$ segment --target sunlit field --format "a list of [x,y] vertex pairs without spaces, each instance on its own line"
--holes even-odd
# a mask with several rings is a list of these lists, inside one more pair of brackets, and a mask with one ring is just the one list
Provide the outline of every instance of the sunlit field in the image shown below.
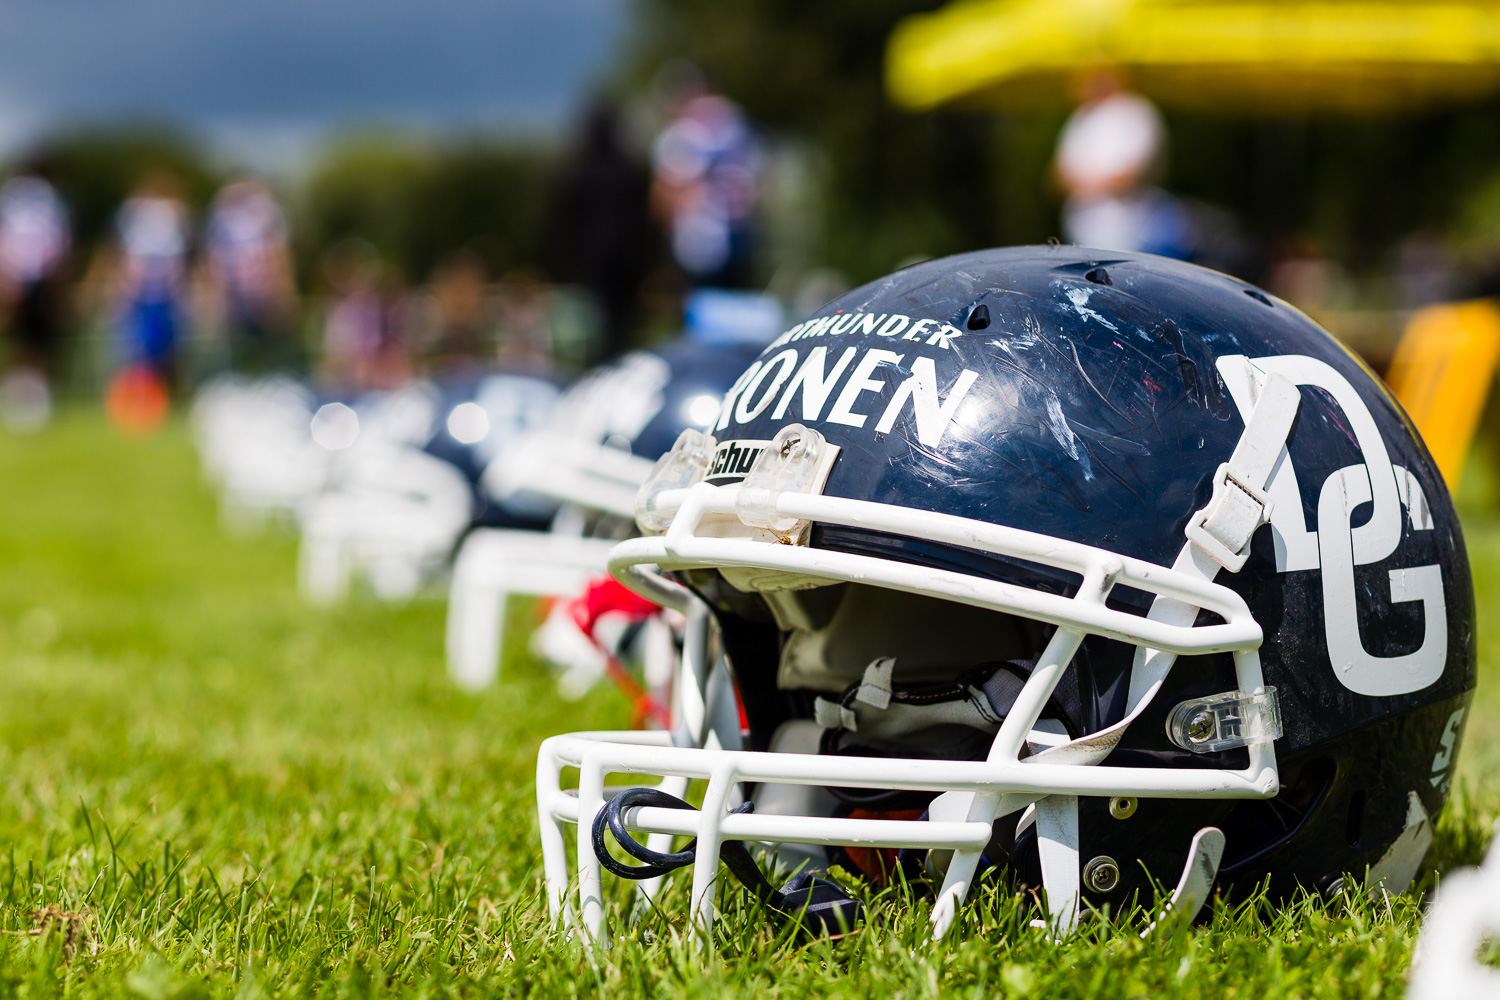
[[[294,591],[295,538],[282,533],[241,540],[224,535],[180,425],[148,442],[125,442],[85,412],[32,439],[0,438],[0,996],[494,996],[499,995],[702,996],[1399,997],[1421,915],[1421,898],[1304,900],[1279,910],[1262,903],[1217,907],[1208,923],[1140,938],[1140,914],[1093,921],[1065,945],[1047,943],[1018,898],[983,890],[943,945],[926,943],[927,900],[903,887],[874,900],[875,924],[839,943],[806,943],[774,928],[731,883],[711,949],[694,950],[685,923],[686,873],[676,877],[662,915],[647,917],[607,952],[592,952],[549,928],[541,886],[532,780],[538,741],[563,730],[624,725],[629,706],[610,690],[580,703],[564,703],[518,643],[499,685],[478,697],[455,690],[443,674],[441,602],[390,608],[365,599],[331,612],[303,607]],[[1492,685],[1500,654],[1490,624],[1500,606],[1500,525],[1482,461],[1466,481],[1462,504],[1479,597],[1481,683],[1461,760],[1456,798],[1442,818],[1420,887],[1431,889],[1435,872],[1479,860],[1500,807],[1500,786],[1482,779],[1500,769],[1500,695]]]

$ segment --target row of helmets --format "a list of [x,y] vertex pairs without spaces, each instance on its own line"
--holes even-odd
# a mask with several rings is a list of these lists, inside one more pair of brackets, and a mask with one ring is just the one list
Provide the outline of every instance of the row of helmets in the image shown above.
[[[1213,894],[1402,892],[1418,878],[1449,790],[1475,681],[1474,596],[1461,530],[1443,479],[1396,401],[1360,361],[1294,307],[1234,278],[1163,258],[1055,245],[988,251],[916,264],[841,296],[794,325],[745,322],[757,309],[725,302],[727,334],[703,317],[684,340],[607,365],[561,395],[546,418],[486,401],[482,386],[445,406],[437,433],[401,433],[421,391],[315,409],[285,386],[219,387],[200,406],[207,467],[226,485],[226,511],[292,511],[304,527],[303,581],[313,595],[335,595],[351,568],[388,593],[404,593],[452,555],[447,652],[456,680],[487,684],[506,645],[499,604],[517,592],[566,598],[532,639],[574,697],[606,674],[632,694],[638,730],[553,735],[539,749],[536,796],[550,911],[596,940],[607,938],[616,875],[652,899],[672,870],[691,867],[693,926],[710,931],[723,865],[762,903],[768,920],[837,935],[860,924],[875,888],[895,882],[930,886],[933,935],[947,933],[972,887],[991,877],[1036,890],[1039,932],[1058,938],[1109,914],[1141,914],[1145,929],[1195,916]],[[212,440],[246,431],[231,412],[250,392],[316,447],[325,433],[353,443],[255,490],[235,490]],[[447,533],[394,530],[412,507],[442,507],[456,497]],[[445,454],[452,491],[417,468]],[[367,505],[372,482],[391,497],[382,513]]]
[[[454,680],[473,689],[494,682],[500,666],[507,599],[515,594],[557,597],[553,614],[532,641],[533,650],[559,671],[559,690],[578,698],[609,672],[628,685],[621,658],[644,670],[661,690],[675,668],[671,617],[604,580],[612,542],[633,532],[635,494],[657,458],[670,448],[683,428],[711,423],[729,386],[781,327],[781,306],[765,295],[705,289],[689,298],[681,337],[607,362],[565,389],[550,377],[512,372],[482,373],[350,396],[322,391],[284,376],[254,381],[227,375],[204,386],[194,403],[193,422],[204,473],[219,494],[225,528],[240,534],[278,523],[300,533],[298,588],[311,604],[335,604],[359,586],[385,601],[403,601],[446,584],[449,588],[448,656]],[[655,700],[637,695],[641,707],[659,719],[665,711]]]

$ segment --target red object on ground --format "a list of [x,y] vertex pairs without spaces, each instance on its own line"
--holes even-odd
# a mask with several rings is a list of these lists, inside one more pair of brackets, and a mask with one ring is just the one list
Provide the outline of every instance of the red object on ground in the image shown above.
[[[899,849],[894,848],[875,848],[856,846],[845,846],[844,850],[852,863],[877,885],[889,885],[897,869]],[[891,810],[852,809],[849,816],[856,819],[878,819],[908,821],[919,821],[924,811],[919,809]]]
[[[567,602],[567,611],[577,626],[606,655],[606,673],[632,702],[635,714],[633,725],[639,728],[649,716],[663,729],[670,726],[669,712],[658,701],[640,687],[611,652],[600,643],[593,631],[600,617],[608,613],[622,613],[638,623],[662,610],[660,606],[634,593],[609,575],[593,580],[580,596]],[[741,733],[748,732],[748,721],[736,688],[736,705]]]
[[606,674],[631,702],[633,707],[633,727],[640,728],[649,717],[663,730],[670,727],[670,712],[641,687],[618,660],[614,653],[599,641],[594,630],[600,618],[607,613],[621,613],[638,623],[661,611],[660,606],[634,593],[611,577],[605,576],[590,582],[582,595],[568,602],[567,611],[577,626],[606,657]]
[[166,386],[157,374],[147,367],[132,364],[121,369],[110,382],[106,395],[105,406],[107,415],[117,427],[131,436],[144,437],[157,432],[165,421],[169,407],[169,394]]
[[606,613],[621,613],[636,621],[641,621],[660,611],[660,606],[634,593],[610,576],[604,576],[590,582],[582,595],[570,601],[568,609],[571,616],[581,630],[592,637],[594,628],[599,618]]

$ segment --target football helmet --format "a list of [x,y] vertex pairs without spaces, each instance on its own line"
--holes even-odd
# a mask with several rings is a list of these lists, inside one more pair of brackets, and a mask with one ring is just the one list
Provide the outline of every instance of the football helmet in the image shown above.
[[589,373],[565,393],[552,419],[486,470],[483,483],[491,496],[504,501],[527,496],[547,498],[573,509],[566,517],[586,522],[588,534],[634,534],[634,498],[657,458],[671,448],[682,428],[704,426],[715,417],[725,392],[766,342],[706,344],[687,336],[653,348],[634,351]]
[[334,454],[311,438],[310,423],[318,407],[314,393],[307,386],[282,376],[251,382],[234,375],[221,375],[207,382],[196,394],[191,414],[192,427],[205,478],[217,491],[221,499],[220,516],[225,527],[237,534],[249,534],[275,522],[292,524],[302,506],[328,485]]
[[[509,508],[550,504],[558,511],[547,534],[478,529],[467,537],[456,561],[446,626],[449,674],[464,687],[479,688],[494,681],[504,641],[503,607],[511,593],[572,598],[584,590],[590,579],[605,572],[610,542],[634,534],[634,497],[658,458],[671,448],[683,428],[707,426],[714,418],[727,390],[776,332],[760,333],[765,325],[754,307],[741,304],[747,297],[722,294],[737,310],[695,297],[688,336],[631,353],[588,374],[564,394],[550,418],[488,464],[481,482],[491,503]],[[568,611],[560,607],[537,634],[536,653],[561,669],[562,690],[570,696],[582,696],[605,671],[610,654],[626,652],[614,642],[608,651],[598,648],[597,636],[581,634]],[[641,639],[658,645],[651,626]],[[641,631],[631,629],[626,638],[634,640]]]
[[[875,879],[926,870],[939,885],[931,916],[940,937],[979,873],[995,868],[1044,893],[1051,932],[1067,933],[1084,909],[1153,904],[1153,878],[1176,885],[1172,909],[1194,913],[1212,889],[1329,890],[1346,878],[1400,892],[1416,874],[1447,795],[1475,676],[1474,597],[1461,531],[1444,481],[1397,403],[1358,359],[1294,307],[1234,278],[1163,258],[1062,246],[1001,249],[921,263],[846,294],[780,335],[733,384],[708,433],[685,432],[639,492],[636,517],[648,535],[619,543],[610,559],[617,579],[660,602],[711,609],[746,720],[745,730],[693,747],[656,733],[579,733],[549,738],[538,755],[538,808],[552,912],[602,931],[602,871],[653,882],[676,867],[693,866],[691,905],[700,927],[710,923],[720,858],[768,904],[827,928],[847,925],[858,908],[818,872],[834,863]],[[802,867],[792,884],[772,891],[742,843],[774,844],[779,863]],[[659,788],[624,790],[607,775],[660,776]],[[708,781],[696,810],[674,796],[689,778]],[[696,836],[696,845],[667,854],[666,835]],[[607,833],[641,865],[625,865],[609,854]],[[576,825],[576,882],[568,861],[568,825]],[[579,768],[577,790],[560,786],[568,768]]]
[[497,372],[477,377],[455,378],[440,383],[440,418],[422,450],[458,469],[473,489],[474,516],[472,523],[474,527],[498,527],[545,528],[556,511],[556,504],[542,498],[518,496],[505,503],[488,495],[479,485],[485,469],[510,449],[518,446],[527,434],[547,424],[560,395],[558,388],[550,379],[528,374]]
[[372,394],[348,404],[329,403],[312,420],[312,436],[335,448],[337,457],[330,485],[301,510],[302,543],[299,558],[299,584],[306,598],[321,604],[343,598],[352,577],[364,577],[376,595],[387,600],[407,600],[447,566],[463,533],[477,522],[543,527],[552,511],[544,507],[489,502],[478,488],[479,470],[499,451],[518,440],[533,422],[543,421],[558,392],[552,383],[533,376],[499,373],[438,384],[416,383],[397,392]]

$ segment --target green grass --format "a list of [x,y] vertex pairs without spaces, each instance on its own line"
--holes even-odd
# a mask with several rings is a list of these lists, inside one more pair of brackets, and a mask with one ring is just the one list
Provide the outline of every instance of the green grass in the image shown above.
[[[598,995],[612,997],[698,996],[1399,997],[1420,915],[1419,900],[1307,899],[1279,911],[1259,904],[1217,909],[1208,925],[1138,940],[1138,927],[1097,923],[1063,946],[1048,945],[1017,898],[982,891],[945,944],[925,944],[926,902],[893,891],[879,904],[879,931],[834,944],[803,944],[769,930],[739,894],[729,893],[712,953],[694,951],[681,918],[649,920],[605,954],[592,954],[549,929],[542,900],[531,783],[537,742],[554,731],[624,724],[628,706],[608,692],[581,705],[560,703],[543,671],[521,659],[495,689],[476,697],[456,692],[443,677],[440,604],[390,608],[359,600],[333,613],[304,608],[293,593],[295,541],[283,536],[235,541],[222,533],[180,427],[146,443],[118,440],[90,415],[72,415],[37,439],[0,438],[0,935],[0,996],[142,997]],[[1500,807],[1500,790],[1479,780],[1500,766],[1500,695],[1481,685],[1459,771],[1460,796],[1441,821],[1429,871],[1478,860]],[[1500,607],[1500,520],[1467,519],[1482,613]],[[31,935],[39,908],[82,913],[88,942],[70,952],[59,930]],[[1483,630],[1482,672],[1494,671],[1494,638]],[[668,897],[682,902],[685,874]]]

